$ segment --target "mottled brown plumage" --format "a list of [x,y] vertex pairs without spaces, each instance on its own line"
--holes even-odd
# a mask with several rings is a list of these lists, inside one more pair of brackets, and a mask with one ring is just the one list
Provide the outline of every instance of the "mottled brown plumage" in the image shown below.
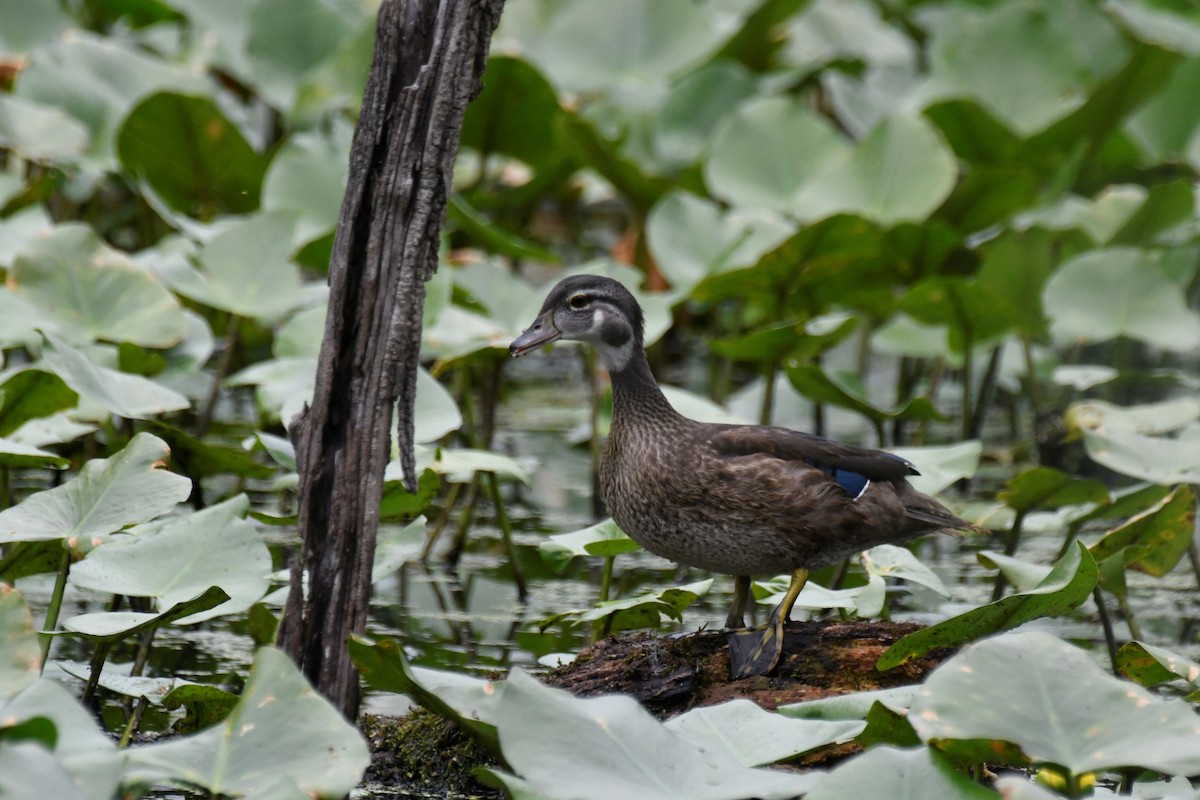
[[[551,290],[535,323],[509,348],[517,357],[559,338],[589,342],[596,347],[611,374],[614,412],[599,474],[603,496],[616,523],[646,550],[683,564],[740,577],[728,625],[740,625],[749,576],[794,571],[793,587],[797,595],[808,572],[879,544],[903,542],[936,529],[971,527],[935,500],[915,490],[904,478],[917,472],[907,461],[880,451],[861,448],[778,427],[710,424],[694,421],[676,412],[659,389],[644,354],[642,312],[635,299],[620,283],[597,275],[566,278]],[[792,602],[777,610],[777,640]],[[764,671],[762,663],[742,668],[744,675]],[[763,635],[759,650],[770,645],[771,635]]]

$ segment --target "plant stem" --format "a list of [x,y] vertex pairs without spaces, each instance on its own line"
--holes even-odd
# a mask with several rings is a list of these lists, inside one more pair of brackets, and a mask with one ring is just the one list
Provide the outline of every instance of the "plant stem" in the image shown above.
[[[1004,554],[1008,556],[1014,555],[1019,544],[1025,511],[1016,511],[1013,522],[1007,537]],[[1000,571],[996,577],[990,602],[996,602],[1003,596],[1004,587],[1008,584],[1004,572]]]
[[239,340],[239,324],[240,320],[237,316],[230,314],[227,319],[226,334],[226,343],[213,376],[213,383],[200,416],[197,422],[194,434],[197,438],[203,438],[211,425],[215,414],[215,409],[220,397],[221,383],[228,373],[233,361],[233,355],[237,348]]
[[775,397],[775,384],[779,366],[779,361],[771,361],[767,367],[764,377],[764,388],[759,421],[761,425],[772,425],[773,412]]
[[8,508],[11,504],[10,473],[8,466],[0,467],[0,510]]
[[517,589],[519,603],[526,603],[528,596],[528,589],[515,548],[512,537],[512,526],[505,509],[496,474],[492,472],[486,472],[485,477],[491,496],[495,510],[498,525],[501,531],[504,547],[512,569],[514,583]]
[[1100,587],[1096,586],[1093,591],[1093,597],[1097,606],[1099,616],[1104,632],[1113,673],[1119,677],[1117,666],[1117,645],[1111,620]]
[[41,641],[41,658],[40,673],[44,671],[53,638],[49,632],[56,629],[61,608],[64,591],[69,572],[71,552],[66,541],[62,541],[63,550],[51,598],[44,623]]
[[140,721],[150,702],[144,697],[139,697],[137,702],[122,733],[122,735],[118,743],[118,748],[121,749],[127,748],[133,735],[140,725]]
[[452,568],[457,566],[465,546],[469,528],[473,520],[478,495],[479,481],[479,474],[475,473],[467,490],[467,496],[462,514],[459,521],[451,547],[446,556],[445,563]]
[[1137,621],[1134,615],[1133,610],[1126,596],[1117,595],[1118,604],[1124,617],[1132,639],[1139,640],[1143,640],[1143,634]]
[[[597,603],[604,602],[610,599],[610,594],[614,568],[615,556],[605,556],[604,561]],[[610,615],[594,623],[592,627],[592,643],[609,634],[613,617]]]
[[90,665],[90,671],[89,678],[80,700],[82,704],[88,707],[92,707],[94,703],[95,692],[108,654],[112,646],[113,642],[97,642]]

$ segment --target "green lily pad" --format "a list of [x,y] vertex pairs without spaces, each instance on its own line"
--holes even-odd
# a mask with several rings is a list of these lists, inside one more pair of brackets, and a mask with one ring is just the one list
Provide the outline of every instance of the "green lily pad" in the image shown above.
[[907,548],[889,544],[883,544],[865,551],[860,556],[860,560],[867,574],[884,578],[892,578],[924,586],[944,597],[950,597],[949,592],[944,583],[929,567],[924,564]]
[[90,140],[89,132],[83,124],[59,109],[42,105],[27,99],[0,94],[0,145],[26,160],[33,162],[61,162],[70,163],[86,153]]
[[675,191],[666,195],[656,204],[647,221],[647,238],[659,269],[677,292],[686,293],[707,276],[730,269],[752,266],[765,253],[783,242],[794,233],[793,226],[769,211],[732,209],[724,212],[716,203],[682,191]]
[[9,468],[50,468],[61,469],[69,465],[69,460],[54,453],[0,436],[0,465]]
[[351,132],[345,124],[334,123],[329,134],[299,133],[288,138],[274,155],[265,176],[262,192],[262,207],[264,211],[292,211],[298,214],[296,235],[300,242],[307,242],[329,233],[336,225],[348,175],[348,163]]
[[[1194,775],[1200,768],[1200,726],[1189,704],[1160,698],[1146,690],[1107,674],[1088,654],[1042,631],[1009,634],[974,644],[930,674],[914,702],[908,717],[924,741],[996,740],[1017,745],[1024,757],[1036,764],[1053,765],[1076,776],[1108,769],[1140,767],[1170,774]],[[1019,697],[1037,697],[1037,702],[1013,702]]]
[[309,796],[343,796],[356,786],[369,761],[368,747],[361,734],[312,688],[287,656],[273,647],[259,649],[240,701],[223,724],[194,735],[129,750],[126,780],[171,784],[187,788],[202,787],[215,795],[258,797],[282,776]]
[[1153,507],[1133,517],[1118,527],[1110,531],[1089,549],[1099,563],[1120,554],[1125,565],[1159,578],[1174,569],[1190,545],[1195,527],[1196,511],[1196,495],[1189,486],[1179,486]]
[[96,540],[129,525],[147,521],[168,512],[191,495],[191,481],[162,468],[169,457],[169,450],[161,440],[151,434],[141,433],[134,437],[124,449],[108,459],[92,459],[85,464],[77,477],[60,486],[35,493],[17,505],[0,512],[0,543],[68,539],[75,547],[78,540]]
[[395,572],[404,564],[419,556],[425,541],[427,522],[425,516],[418,516],[405,525],[381,524],[377,533],[375,554],[372,566],[372,583],[377,582],[386,576]]
[[923,221],[944,201],[954,187],[957,179],[957,164],[948,146],[931,124],[917,116],[897,115],[885,119],[851,152],[829,158],[792,198],[790,211],[803,220],[814,221],[840,213],[856,214],[889,227],[903,221]]
[[467,108],[462,127],[461,146],[472,148],[483,154],[503,153],[538,168],[555,159],[554,121],[560,111],[557,94],[544,76],[528,62],[500,54],[489,58],[483,80],[483,89]]
[[1077,478],[1050,467],[1038,466],[1027,470],[1010,479],[1003,490],[998,495],[998,499],[1017,511],[1026,512],[1041,508],[1059,508],[1063,506],[1090,503],[1102,504],[1108,502],[1108,491],[1104,484],[1097,480]]
[[712,578],[677,587],[667,587],[615,600],[598,602],[594,608],[573,610],[551,615],[539,624],[543,630],[559,622],[589,623],[612,617],[611,630],[626,630],[658,626],[663,615],[678,621],[682,619],[682,612],[710,589],[713,582]]
[[[7,700],[0,700],[0,718],[7,722],[43,718],[52,722],[57,735],[53,748],[54,759],[72,778],[77,791],[89,800],[112,800],[122,775],[123,758],[110,738],[100,730],[94,717],[57,681],[39,678]],[[29,797],[18,792],[17,797]]]
[[[98,686],[117,694],[137,699],[144,699],[156,706],[162,706],[165,698],[174,688],[185,685],[197,685],[183,679],[140,676],[132,676],[128,674],[133,664],[118,665],[107,661],[98,680]],[[86,683],[91,676],[91,667],[87,664],[57,660],[54,664],[68,674]]]
[[1191,684],[1196,684],[1200,679],[1200,664],[1186,657],[1160,647],[1142,642],[1133,641],[1125,644],[1118,650],[1114,666],[1119,673],[1143,686],[1152,686],[1181,679]]
[[11,696],[31,683],[38,676],[41,663],[40,645],[34,632],[31,614],[19,591],[0,584],[0,698]]
[[8,56],[20,56],[56,39],[65,30],[73,26],[75,21],[67,11],[54,4],[29,6],[18,0],[0,0],[0,14],[7,20],[3,32],[0,32],[0,54]]
[[916,397],[892,408],[882,408],[871,403],[865,394],[864,387],[857,385],[856,377],[849,374],[830,374],[817,365],[807,364],[786,368],[787,376],[794,387],[815,402],[826,403],[850,409],[877,423],[890,419],[905,418],[924,420],[940,420],[945,418],[923,397]]
[[260,463],[242,449],[219,444],[211,439],[201,439],[173,426],[151,421],[148,427],[167,443],[171,450],[174,463],[181,472],[194,479],[199,479],[221,474],[234,475],[257,479],[270,478],[277,471],[271,466]]
[[9,275],[9,288],[48,312],[57,321],[56,328],[75,341],[99,339],[115,342],[127,342],[147,347],[165,348],[181,342],[185,333],[185,322],[181,307],[172,293],[152,274],[136,266],[128,257],[106,245],[90,228],[76,224],[57,226],[52,232],[33,241],[16,257]]
[[299,308],[313,303],[324,295],[324,287],[307,287],[302,283],[298,269],[290,259],[297,216],[293,211],[275,211],[253,215],[230,225],[201,247],[196,256],[200,269],[195,269],[183,264],[175,264],[161,273],[164,280],[177,292],[204,304],[238,315],[270,323]]
[[740,800],[747,797],[781,800],[806,792],[821,779],[815,775],[805,775],[745,767],[721,750],[699,746],[668,730],[630,697],[619,695],[582,699],[542,685],[519,669],[514,669],[500,698],[497,716],[500,743],[506,763],[535,791],[551,798],[575,798],[579,800],[607,800],[614,797],[635,797],[645,800]]
[[[1097,415],[1102,406],[1096,402],[1073,404],[1064,417],[1069,428],[1081,432],[1088,455],[1094,461],[1117,472],[1154,483],[1165,484],[1200,482],[1200,449],[1192,442],[1183,439],[1151,435],[1141,432],[1148,428],[1150,432],[1173,424],[1165,414],[1156,421],[1137,422],[1141,417],[1107,411]],[[1145,411],[1152,411],[1163,404],[1140,408]]]
[[1172,352],[1185,352],[1200,346],[1200,314],[1188,308],[1182,291],[1162,270],[1154,253],[1127,247],[1113,247],[1079,255],[1060,266],[1047,282],[1043,295],[1044,308],[1051,319],[1051,333],[1056,341],[1065,345],[1104,341],[1120,336],[1127,336]]
[[747,699],[737,699],[723,703],[692,709],[666,722],[664,727],[700,747],[716,747],[729,754],[740,764],[747,767],[761,766],[790,758],[827,745],[850,741],[865,728],[865,723],[854,721],[832,721],[791,718],[767,711]]
[[0,437],[12,434],[29,421],[50,416],[62,410],[74,407],[78,397],[55,373],[31,368],[8,374],[0,385]]
[[[267,161],[251,147],[237,127],[227,118],[212,98],[159,91],[141,101],[129,111],[117,135],[116,148],[124,168],[144,180],[174,208],[200,219],[211,217],[216,212],[236,214],[254,211],[257,207]],[[242,263],[260,266],[259,262],[250,257]],[[256,270],[247,270],[243,276],[253,275]]]
[[1000,571],[1017,592],[1025,592],[1033,589],[1043,582],[1054,568],[1044,564],[1036,564],[1003,554],[985,550],[977,554],[977,559],[984,567]]
[[539,544],[539,554],[558,571],[565,569],[570,560],[577,556],[611,557],[641,549],[639,545],[627,536],[611,518],[584,529],[568,533],[553,535]]
[[198,595],[176,603],[160,613],[146,612],[92,612],[72,616],[62,622],[62,630],[55,632],[70,636],[78,636],[100,645],[111,645],[145,630],[177,622],[193,614],[199,614],[212,609],[227,601],[230,597],[218,586],[213,586]]
[[166,709],[183,709],[184,717],[175,721],[171,726],[174,731],[181,734],[194,733],[217,724],[225,720],[236,706],[239,699],[237,695],[215,686],[176,681],[176,685],[160,700]]
[[884,746],[873,748],[839,765],[805,796],[809,800],[839,800],[854,797],[922,798],[926,800],[999,800],[999,794],[973,781],[958,770],[946,756],[928,748],[902,749]]
[[946,446],[904,447],[891,448],[890,452],[911,462],[920,471],[920,475],[908,476],[908,481],[918,490],[931,495],[936,495],[959,480],[974,476],[978,468],[982,450],[982,442],[974,440]]
[[270,554],[255,528],[243,518],[250,504],[245,495],[238,496],[203,510],[139,525],[95,548],[71,570],[70,583],[81,587],[114,594],[154,598],[160,609],[196,596],[215,583],[229,595],[228,602],[180,622],[188,624],[223,615],[245,611],[267,592],[272,564]]
[[894,711],[903,711],[908,709],[919,686],[913,685],[880,690],[857,692],[798,703],[781,706],[777,709],[779,713],[788,716],[807,719],[836,720],[864,720],[874,705],[879,703]]
[[426,709],[453,722],[494,753],[500,750],[495,726],[499,698],[506,684],[476,679],[461,675],[433,670],[420,670],[409,665],[400,646],[394,640],[385,640],[375,643],[353,635],[349,643],[350,654],[367,684],[377,689],[405,694]]
[[935,648],[958,646],[995,632],[1011,629],[1036,618],[1059,615],[1081,604],[1089,598],[1099,579],[1099,571],[1095,560],[1083,545],[1077,542],[1055,565],[1053,569],[1038,585],[1029,591],[1011,595],[903,637],[886,651],[877,662],[877,669],[884,670],[894,668]]
[[47,748],[31,742],[0,740],[0,795],[9,798],[55,798],[59,800],[86,800],[86,796],[69,773]]
[[189,408],[191,404],[186,397],[151,380],[97,365],[87,355],[51,334],[43,333],[46,340],[41,362],[58,376],[82,398],[95,403],[114,415],[132,419],[137,419]]
[[799,188],[820,171],[822,166],[840,159],[850,150],[844,140],[829,122],[798,101],[780,97],[755,97],[740,106],[716,130],[705,169],[705,181],[714,194],[738,207],[770,209],[790,214],[795,207]]

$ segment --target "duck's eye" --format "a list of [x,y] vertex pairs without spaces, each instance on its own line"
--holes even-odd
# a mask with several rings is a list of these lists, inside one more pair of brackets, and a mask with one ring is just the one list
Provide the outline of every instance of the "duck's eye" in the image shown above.
[[568,304],[571,309],[578,310],[584,310],[590,303],[590,298],[584,294],[579,294],[569,297]]

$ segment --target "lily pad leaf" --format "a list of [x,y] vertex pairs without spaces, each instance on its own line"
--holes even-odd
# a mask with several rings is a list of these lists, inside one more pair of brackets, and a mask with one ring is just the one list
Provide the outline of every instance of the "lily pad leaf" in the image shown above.
[[242,449],[226,446],[194,436],[176,427],[153,421],[146,425],[165,441],[171,449],[174,461],[179,470],[193,479],[199,479],[221,474],[234,475],[257,479],[267,479],[276,472],[273,467],[260,463]]
[[31,368],[11,373],[0,384],[0,436],[8,436],[16,431],[27,422],[51,416],[59,411],[74,407],[78,397],[55,373]]
[[805,796],[807,800],[837,800],[854,797],[922,798],[926,800],[999,800],[1000,795],[975,782],[957,770],[947,757],[929,748],[902,749],[884,746],[873,748],[839,765]]
[[322,697],[316,693],[286,655],[272,646],[258,650],[240,702],[222,724],[195,735],[130,750],[127,780],[167,783],[184,787],[203,787],[214,795],[261,797],[281,778],[285,778],[309,796],[343,796],[356,786],[369,761],[369,751],[361,734]]
[[1174,569],[1192,542],[1196,515],[1196,499],[1194,491],[1189,486],[1179,486],[1150,509],[1138,514],[1108,533],[1089,549],[1098,562],[1107,560],[1124,550],[1126,565],[1156,577],[1161,577]]
[[48,749],[34,742],[0,740],[0,796],[15,798],[55,798],[59,800],[86,800],[86,796],[69,773]]
[[1044,308],[1051,319],[1051,334],[1057,342],[1068,345],[1108,340],[1120,336],[1127,336],[1168,351],[1185,352],[1200,346],[1200,315],[1187,307],[1183,292],[1159,266],[1158,256],[1150,252],[1126,247],[1114,247],[1084,253],[1066,262],[1056,270],[1047,283],[1043,295]]
[[154,598],[159,608],[166,608],[195,596],[214,583],[229,595],[228,602],[179,622],[186,625],[221,615],[245,611],[267,592],[272,565],[269,551],[254,527],[243,518],[250,504],[245,495],[238,496],[203,510],[140,525],[119,536],[113,537],[90,552],[86,558],[72,568],[69,581],[74,585],[108,593]]
[[710,589],[713,582],[711,578],[682,586],[665,588],[611,601],[601,601],[592,609],[569,611],[553,615],[542,621],[540,626],[543,630],[563,620],[586,623],[612,617],[611,630],[626,630],[657,626],[663,615],[678,621],[682,619],[682,612]]
[[1003,554],[985,550],[977,554],[977,559],[983,566],[1000,571],[1017,592],[1023,592],[1031,590],[1038,586],[1052,571],[1053,567],[1042,564],[1036,564]]
[[1181,679],[1191,684],[1196,684],[1200,679],[1200,664],[1186,657],[1160,647],[1141,642],[1127,642],[1118,651],[1114,666],[1119,673],[1144,686],[1153,686],[1167,682]]
[[42,363],[56,374],[81,397],[96,403],[114,415],[132,419],[139,419],[188,408],[192,405],[186,397],[151,380],[97,365],[82,352],[49,333],[43,333],[46,343],[42,355]]
[[944,416],[933,407],[928,400],[922,397],[915,397],[905,403],[889,409],[876,406],[866,397],[863,387],[859,386],[855,378],[848,375],[834,375],[813,364],[800,365],[786,369],[788,378],[796,389],[815,402],[831,404],[858,412],[877,424],[889,419],[904,418],[923,420],[945,420]]
[[812,720],[789,718],[765,710],[747,699],[736,699],[725,703],[693,709],[666,722],[665,727],[700,747],[714,747],[722,749],[745,767],[761,766],[783,760],[828,745],[850,741],[865,728],[865,722]]
[[57,226],[49,234],[36,238],[16,257],[9,275],[9,288],[48,312],[58,322],[55,329],[77,340],[92,339],[133,343],[144,347],[167,348],[180,342],[185,336],[185,320],[182,309],[175,297],[153,274],[139,267],[123,254],[104,244],[92,229],[78,224]]
[[396,641],[386,640],[374,643],[357,636],[351,638],[349,646],[351,656],[367,684],[377,689],[405,694],[431,712],[453,722],[494,753],[499,753],[499,742],[495,726],[499,698],[506,684],[481,680],[446,672],[411,667]]
[[920,491],[932,495],[936,495],[959,480],[972,477],[977,472],[982,451],[982,442],[977,439],[946,446],[936,446],[892,448],[890,452],[911,462],[920,471],[919,475],[909,476],[907,481]]
[[69,461],[65,458],[54,453],[37,448],[23,443],[0,437],[0,466],[11,468],[30,468],[43,467],[61,469],[69,466]]
[[560,571],[565,568],[568,562],[575,556],[599,556],[610,557],[639,550],[640,546],[626,535],[611,518],[584,529],[568,533],[554,535],[539,544],[539,551],[543,559]]
[[856,214],[887,226],[902,222],[923,220],[943,202],[955,186],[958,171],[956,161],[950,149],[935,128],[920,116],[898,114],[884,120],[852,151],[824,162],[824,166],[806,182],[792,200],[791,211],[802,220],[815,221],[840,213]]
[[[1166,700],[1105,672],[1088,654],[1044,632],[1033,631],[997,637],[973,644],[937,669],[919,691],[908,717],[924,742],[955,740],[996,740],[1017,745],[1024,757],[1036,764],[1053,765],[1077,776],[1099,770],[1140,767],[1169,774],[1191,775],[1200,770],[1200,725],[1191,706],[1179,700]],[[1012,703],[1013,697],[1036,696],[1039,702]]]
[[998,499],[1018,512],[1028,512],[1038,508],[1051,509],[1087,503],[1103,504],[1108,502],[1108,490],[1102,482],[1092,479],[1077,478],[1050,467],[1038,466],[1021,473],[1008,481],[1004,490],[999,493]]
[[63,621],[61,634],[75,635],[102,645],[110,645],[149,628],[156,628],[176,622],[193,614],[199,614],[216,607],[228,600],[230,596],[217,586],[212,586],[199,595],[177,603],[160,613],[146,612],[93,612],[76,615]]
[[129,113],[117,134],[116,148],[122,163],[129,172],[142,177],[174,208],[201,219],[213,216],[214,212],[247,213],[257,209],[266,162],[249,144],[235,125],[230,122],[212,98],[160,91],[139,102]]
[[20,592],[0,583],[0,699],[14,694],[28,685],[38,677],[41,663],[40,647],[33,626],[31,614]]
[[[73,779],[77,791],[88,800],[109,800],[117,794],[116,788],[121,776],[123,760],[111,739],[100,730],[93,716],[57,681],[39,678],[9,699],[0,701],[0,718],[7,722],[44,718],[52,722],[57,735],[53,748],[54,759]],[[23,797],[31,796],[18,791],[14,796]]]
[[108,459],[94,459],[86,463],[77,477],[63,485],[36,493],[15,506],[0,512],[0,543],[66,539],[75,547],[78,540],[96,540],[129,525],[147,521],[168,512],[191,494],[191,481],[161,468],[169,457],[169,450],[161,440],[148,433],[140,433],[122,450]]
[[176,685],[160,700],[166,709],[183,709],[185,716],[172,724],[172,729],[178,733],[193,733],[219,723],[227,718],[240,699],[237,695],[212,685],[176,681]]
[[230,225],[201,247],[196,256],[200,269],[193,268],[181,261],[172,262],[160,272],[164,280],[177,292],[212,307],[238,315],[271,323],[300,307],[310,305],[324,296],[324,286],[307,287],[302,283],[298,269],[290,259],[296,216],[292,211],[278,211],[255,215]]
[[882,578],[895,578],[924,586],[945,597],[949,597],[949,592],[944,583],[929,567],[924,564],[907,548],[889,544],[883,544],[861,553],[860,560],[867,573]]
[[877,702],[894,711],[904,711],[908,709],[918,688],[914,685],[886,689],[857,692],[782,706],[777,709],[779,713],[788,716],[807,719],[836,720],[864,720]]
[[[184,685],[197,685],[183,679],[139,676],[128,675],[133,664],[117,665],[107,661],[98,680],[98,685],[107,690],[127,697],[144,699],[156,706],[162,706],[165,697],[175,688]],[[86,664],[56,660],[54,664],[70,675],[85,682],[89,680],[92,668]]]
[[[507,764],[536,792],[555,798],[571,797],[577,800],[607,800],[614,797],[636,797],[642,800],[740,800],[747,797],[781,800],[806,792],[820,780],[820,776],[795,774],[743,766],[721,750],[700,747],[667,729],[630,697],[619,695],[582,699],[542,685],[521,670],[514,669],[500,698],[497,721],[501,747]],[[654,758],[634,756],[653,752]]]
[[877,669],[886,670],[898,666],[935,648],[958,646],[995,632],[1010,629],[1036,618],[1059,615],[1083,603],[1091,594],[1099,579],[1098,565],[1083,544],[1078,542],[1055,565],[1049,574],[1034,589],[1006,597],[903,637],[886,651],[877,662]]
[[329,135],[299,133],[288,138],[275,154],[266,173],[262,191],[262,206],[265,211],[290,210],[298,213],[297,234],[299,239],[306,242],[328,233],[336,225],[348,175],[348,157],[351,133],[346,125],[335,122]]
[[1200,483],[1200,449],[1192,441],[1164,436],[1147,435],[1132,425],[1130,418],[1123,414],[1095,413],[1103,407],[1096,403],[1079,403],[1070,407],[1065,415],[1068,428],[1082,432],[1085,446],[1089,457],[1098,463],[1120,473],[1155,483],[1165,484],[1182,483]]

